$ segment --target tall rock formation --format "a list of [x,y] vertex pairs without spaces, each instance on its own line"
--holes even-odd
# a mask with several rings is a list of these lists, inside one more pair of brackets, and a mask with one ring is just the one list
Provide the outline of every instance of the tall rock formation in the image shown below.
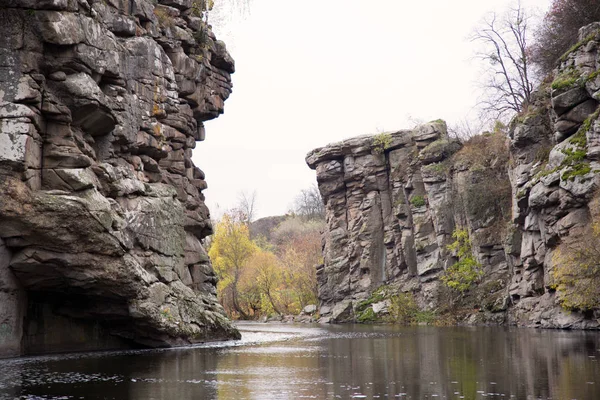
[[212,232],[208,208],[204,205],[205,174],[190,161],[197,140],[204,140],[203,121],[218,117],[230,92],[234,61],[203,21],[195,0],[4,0],[0,8],[0,356],[72,350],[124,347],[133,345],[166,346],[239,337],[216,300],[215,276],[201,240]]
[[[600,223],[600,125],[599,121],[600,81],[600,22],[580,29],[578,43],[563,57],[551,80],[546,81],[538,90],[535,99],[525,112],[515,118],[510,134],[512,167],[510,173],[513,190],[513,219],[521,235],[520,248],[514,249],[510,259],[514,266],[509,291],[514,308],[510,319],[519,324],[565,327],[598,325],[600,314],[599,309],[589,310],[582,317],[582,313],[556,314],[555,305],[559,301],[569,305],[570,290],[556,291],[555,273],[574,243],[584,241],[593,236],[592,225]],[[578,280],[584,276],[571,271]],[[587,293],[590,299],[598,294]]]
[[[321,321],[326,322],[344,322],[364,319],[365,305],[381,299],[373,293],[381,286],[391,286],[398,292],[410,293],[420,308],[454,315],[459,321],[471,323],[510,323],[532,326],[571,328],[599,328],[600,310],[574,307],[565,312],[566,294],[557,290],[555,267],[569,245],[590,234],[590,226],[600,222],[600,202],[597,190],[600,179],[600,125],[597,112],[600,99],[600,23],[581,29],[579,42],[563,59],[553,78],[540,87],[532,104],[512,121],[507,135],[498,132],[475,137],[463,144],[448,138],[444,121],[434,121],[411,130],[355,138],[314,150],[307,155],[308,166],[316,170],[319,187],[325,204],[328,229],[324,235],[324,263],[318,270]],[[442,282],[449,268],[457,262],[457,250],[451,246],[463,232],[469,236],[472,253],[484,273],[477,285],[459,295]],[[381,302],[368,307],[371,316],[387,306]]]

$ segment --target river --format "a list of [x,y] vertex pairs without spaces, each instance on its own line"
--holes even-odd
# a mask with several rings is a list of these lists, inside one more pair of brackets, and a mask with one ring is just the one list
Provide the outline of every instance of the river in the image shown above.
[[0,399],[236,399],[350,399],[354,398],[409,399],[600,399],[600,332],[559,331],[493,327],[412,327],[349,325],[308,325],[241,323],[242,341],[207,344],[185,348],[68,354],[0,360]]

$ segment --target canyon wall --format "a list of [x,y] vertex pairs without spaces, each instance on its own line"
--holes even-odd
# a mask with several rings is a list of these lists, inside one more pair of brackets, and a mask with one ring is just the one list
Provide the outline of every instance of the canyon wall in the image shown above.
[[[594,301],[587,306],[570,298],[577,287],[561,286],[569,273],[561,272],[562,280],[557,278],[556,269],[565,259],[573,245],[594,237],[594,228],[600,221],[600,205],[597,190],[600,179],[600,126],[597,109],[600,98],[600,23],[580,30],[580,42],[562,58],[559,68],[537,90],[533,102],[514,118],[509,127],[475,137],[463,143],[449,138],[444,121],[432,121],[414,129],[355,138],[316,149],[307,155],[308,166],[316,170],[318,184],[326,207],[327,230],[324,235],[324,262],[317,270],[321,322],[343,322],[367,320],[390,306],[382,287],[388,292],[409,294],[421,310],[450,315],[456,322],[507,324],[548,327],[593,329],[600,327],[600,311]],[[476,282],[466,290],[448,287],[448,270],[459,262],[459,245],[465,245],[480,268]],[[600,293],[588,293],[589,298],[599,297]]]
[[230,74],[234,72],[234,61],[204,22],[196,0],[4,0],[0,8],[0,357],[49,352],[139,346],[169,346],[239,337],[216,300],[216,278],[201,240],[213,231],[202,191],[206,188],[205,175],[191,160],[196,141],[205,139],[203,121],[218,117],[232,88]]

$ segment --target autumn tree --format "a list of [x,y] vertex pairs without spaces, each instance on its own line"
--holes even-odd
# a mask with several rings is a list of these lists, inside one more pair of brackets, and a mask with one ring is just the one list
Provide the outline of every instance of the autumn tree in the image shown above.
[[240,295],[240,286],[244,277],[245,267],[248,261],[256,251],[256,245],[250,240],[248,226],[233,213],[226,213],[217,224],[210,248],[209,255],[211,259],[216,273],[219,279],[217,289],[220,294],[223,305],[238,314],[241,318],[245,319],[249,318],[249,311],[242,307]]
[[309,304],[315,304],[317,300],[316,266],[322,262],[321,234],[325,227],[325,221],[313,220],[306,221],[301,218],[290,218],[280,224],[272,235],[274,242],[277,246],[277,253],[285,269],[286,276],[300,309]]
[[268,314],[274,312],[278,314],[282,314],[281,308],[279,302],[278,293],[281,289],[283,282],[282,270],[276,255],[268,251],[260,250],[254,254],[250,261],[250,265],[253,270],[254,279],[261,295],[261,310]]
[[484,93],[480,102],[480,106],[484,114],[493,120],[503,119],[515,113],[519,113],[530,102],[535,82],[531,68],[528,50],[529,28],[529,17],[522,6],[518,3],[503,15],[492,13],[485,18],[480,27],[476,28],[470,40],[481,45],[481,49],[476,54],[476,58],[481,60],[487,65],[486,78],[483,88]]
[[549,10],[546,14],[542,23],[536,32],[536,41],[531,48],[533,61],[539,69],[542,75],[547,75],[557,66],[557,62],[563,54],[567,52],[569,48],[578,41],[578,32],[579,28],[596,21],[600,21],[600,2],[597,0],[553,0]]

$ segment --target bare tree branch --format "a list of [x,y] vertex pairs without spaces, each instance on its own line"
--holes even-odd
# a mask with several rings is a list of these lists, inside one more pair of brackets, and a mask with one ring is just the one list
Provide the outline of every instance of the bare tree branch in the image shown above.
[[487,78],[483,84],[484,100],[478,102],[484,114],[494,119],[502,119],[511,114],[521,112],[530,101],[534,86],[527,49],[528,29],[528,16],[519,1],[515,7],[511,8],[505,15],[499,16],[495,13],[490,14],[472,34],[471,41],[482,44],[482,48],[474,57],[488,63],[489,67],[485,74]]
[[256,211],[256,192],[255,190],[251,192],[243,191],[238,194],[238,204],[237,208],[241,214],[241,218],[246,225],[248,225],[254,220]]

